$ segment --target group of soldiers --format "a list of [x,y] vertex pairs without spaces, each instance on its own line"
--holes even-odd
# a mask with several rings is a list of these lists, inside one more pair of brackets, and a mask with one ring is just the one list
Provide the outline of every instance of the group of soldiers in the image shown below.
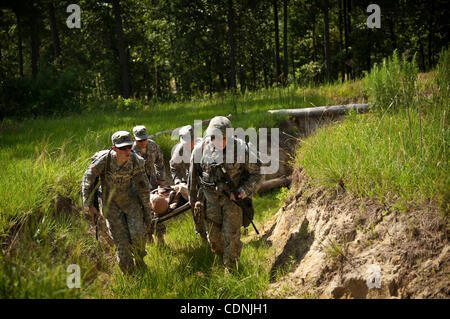
[[[203,138],[196,138],[192,126],[185,126],[179,130],[180,141],[173,150],[170,166],[174,189],[178,191],[185,190],[185,196],[193,212],[196,232],[209,244],[212,251],[221,257],[226,268],[236,268],[239,260],[242,243],[240,239],[240,230],[245,221],[245,211],[239,203],[250,199],[262,177],[260,172],[261,164],[259,158],[254,162],[248,160],[254,155],[246,142],[233,135],[227,134],[227,128],[231,128],[231,123],[227,117],[217,116],[211,120]],[[150,139],[144,126],[135,126],[133,130],[133,138],[128,131],[116,131],[112,136],[112,149],[97,152],[92,158],[91,163],[84,174],[82,182],[83,208],[90,213],[93,222],[101,212],[105,219],[109,233],[116,247],[117,258],[121,272],[130,273],[145,266],[144,259],[146,253],[145,246],[149,233],[155,233],[158,241],[162,241],[166,230],[163,223],[153,225],[152,220],[155,216],[150,203],[150,192],[162,185],[165,178],[164,160],[160,147]],[[239,152],[226,152],[232,147],[244,150],[245,156],[238,161]]]

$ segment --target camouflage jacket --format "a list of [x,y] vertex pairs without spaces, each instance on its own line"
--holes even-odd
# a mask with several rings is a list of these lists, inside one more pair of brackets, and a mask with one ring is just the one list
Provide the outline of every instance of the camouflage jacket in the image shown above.
[[[184,147],[185,143],[179,142],[173,149],[172,156],[170,162],[170,170],[174,183],[175,184],[182,183],[186,183],[188,179],[190,161],[191,153],[187,154],[184,154]],[[203,140],[199,138],[195,141],[195,145],[201,142]]]
[[[224,151],[216,149],[214,145],[209,138],[205,138],[202,143],[198,143],[194,148],[190,161],[188,184],[190,201],[196,201],[199,195],[199,191],[203,189],[208,189],[211,191],[219,191],[226,188],[221,187],[227,182],[216,168],[218,164],[222,163],[236,190],[245,197],[250,197],[255,190],[262,177],[260,169],[262,164],[256,153],[252,151],[247,143],[240,139],[234,138],[230,141]],[[231,160],[226,160],[226,149],[233,145],[230,144],[234,142],[234,154]],[[215,187],[206,187],[203,182],[213,185]],[[239,157],[238,149],[242,149],[241,157]]]
[[[126,211],[128,202],[137,196],[144,207],[145,212],[144,217],[147,223],[150,219],[150,209],[149,196],[150,188],[147,176],[145,175],[144,159],[132,151],[130,160],[120,165],[116,159],[116,153],[111,150],[108,168],[105,175],[106,164],[109,150],[105,150],[97,153],[93,156],[93,161],[84,174],[82,182],[82,193],[83,205],[86,207],[93,205],[94,199],[95,184],[97,177],[100,177],[100,181],[102,189],[103,201],[112,200],[120,207]],[[105,176],[105,180],[102,180],[102,176]]]
[[134,142],[132,149],[145,160],[145,167],[146,171],[150,184],[151,189],[157,188],[157,181],[164,180],[165,175],[163,154],[159,146],[153,140],[149,139],[145,151],[142,151]]

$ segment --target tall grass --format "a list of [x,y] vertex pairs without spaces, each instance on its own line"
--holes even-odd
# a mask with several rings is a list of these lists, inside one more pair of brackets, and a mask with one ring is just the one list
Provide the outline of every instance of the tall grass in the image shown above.
[[450,194],[450,176],[448,156],[448,146],[450,139],[448,120],[449,105],[448,98],[444,98],[445,89],[448,85],[449,58],[448,51],[443,54],[437,70],[436,79],[440,79],[439,87],[435,81],[430,97],[419,90],[421,86],[417,85],[415,61],[408,62],[404,59],[398,59],[396,52],[391,59],[385,60],[382,67],[375,66],[364,80],[370,99],[375,105],[373,113],[362,115],[352,114],[343,122],[321,129],[313,136],[305,140],[296,155],[296,163],[304,167],[308,173],[317,184],[333,187],[343,184],[346,188],[361,197],[378,197],[381,201],[392,203],[402,208],[426,202],[433,202],[441,207],[444,213],[448,213]]
[[392,110],[397,110],[403,107],[412,106],[415,93],[415,88],[418,72],[418,68],[415,55],[410,62],[405,56],[399,57],[398,52],[395,50],[392,57],[383,59],[382,65],[375,64],[368,74],[367,72],[364,81],[365,87],[375,109]]

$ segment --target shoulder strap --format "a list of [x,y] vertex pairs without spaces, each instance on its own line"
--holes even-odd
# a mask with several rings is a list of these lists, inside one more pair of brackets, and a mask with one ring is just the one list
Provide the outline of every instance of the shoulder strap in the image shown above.
[[112,148],[111,148],[108,153],[107,155],[105,167],[103,171],[102,178],[104,182],[106,179],[107,171],[109,170],[110,166],[110,161]]

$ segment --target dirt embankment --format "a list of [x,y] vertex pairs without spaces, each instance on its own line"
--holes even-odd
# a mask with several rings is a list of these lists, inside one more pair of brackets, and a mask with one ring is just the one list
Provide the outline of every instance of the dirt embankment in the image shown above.
[[[354,197],[345,191],[345,184],[335,190],[316,189],[310,186],[305,171],[298,169],[294,172],[292,187],[294,191],[280,210],[264,227],[264,238],[273,245],[275,252],[271,271],[273,282],[269,289],[269,297],[299,298],[448,298],[450,294],[450,255],[448,237],[448,222],[433,206],[423,206],[412,209],[405,213],[380,204],[374,200],[362,200]],[[281,269],[285,275],[279,278]]]

